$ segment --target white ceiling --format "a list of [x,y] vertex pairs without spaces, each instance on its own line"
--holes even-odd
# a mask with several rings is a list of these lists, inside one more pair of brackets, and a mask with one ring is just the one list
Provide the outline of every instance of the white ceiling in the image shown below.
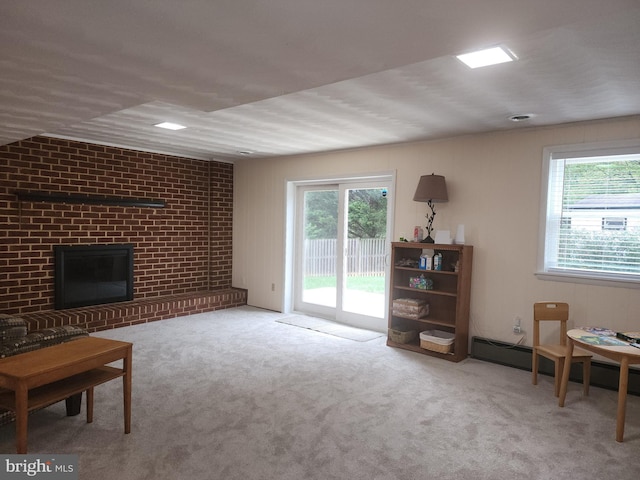
[[[640,114],[640,0],[113,0],[1,0],[0,5],[0,145],[42,134],[204,159],[234,160],[247,150],[255,158],[324,151],[435,138],[488,131]],[[453,55],[497,44],[507,45],[519,58],[518,62],[470,70],[455,59]],[[172,132],[152,127],[163,120],[185,124],[188,129]],[[507,117],[523,113],[535,115],[527,122],[513,123]]]

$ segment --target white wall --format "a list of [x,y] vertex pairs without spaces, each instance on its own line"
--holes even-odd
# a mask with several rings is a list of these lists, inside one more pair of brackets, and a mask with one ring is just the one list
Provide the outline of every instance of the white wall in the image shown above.
[[[524,331],[531,332],[533,301],[554,299],[570,302],[572,325],[601,325],[620,330],[640,330],[640,290],[539,280],[535,275],[537,257],[542,158],[545,146],[640,138],[640,116],[610,120],[541,128],[531,128],[454,138],[437,141],[404,144],[314,155],[237,161],[235,168],[233,286],[249,289],[249,305],[280,311],[285,308],[283,291],[285,252],[286,181],[319,177],[393,171],[397,172],[394,241],[402,234],[411,235],[414,225],[425,225],[426,204],[414,202],[412,197],[420,175],[434,173],[446,176],[450,202],[436,205],[435,229],[449,229],[454,232],[458,224],[465,224],[466,243],[474,246],[471,310],[471,334],[511,342],[518,339],[511,332],[514,316],[521,317]],[[529,334],[523,343],[532,345]]]

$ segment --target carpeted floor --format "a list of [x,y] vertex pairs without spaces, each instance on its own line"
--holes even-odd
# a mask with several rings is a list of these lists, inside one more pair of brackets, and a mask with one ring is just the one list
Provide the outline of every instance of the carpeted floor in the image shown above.
[[379,332],[352,327],[344,325],[324,319],[305,315],[292,315],[276,320],[277,322],[294,326],[304,328],[350,340],[365,342],[384,336],[384,334]]
[[[542,375],[539,386],[531,386],[529,372],[470,359],[458,364],[385,346],[385,337],[359,342],[277,322],[287,315],[244,307],[101,332],[95,335],[134,342],[133,409],[132,434],[123,435],[121,382],[114,381],[96,388],[94,423],[87,425],[83,415],[65,418],[63,402],[31,415],[29,426],[29,453],[79,454],[79,478],[83,480],[276,479],[280,480],[325,479],[365,480],[424,479],[460,480],[465,479],[624,480],[637,478],[636,462],[640,451],[640,397],[628,397],[625,443],[615,443],[616,392],[592,387],[590,397],[582,397],[580,384],[570,384],[565,409],[557,406],[551,378]],[[14,453],[14,425],[0,427],[0,452]]]

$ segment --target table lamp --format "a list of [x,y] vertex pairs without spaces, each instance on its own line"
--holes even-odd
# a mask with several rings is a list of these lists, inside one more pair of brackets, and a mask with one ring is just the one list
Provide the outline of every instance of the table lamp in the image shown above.
[[427,222],[426,230],[427,236],[422,242],[425,243],[435,243],[431,235],[433,228],[432,224],[435,216],[434,203],[441,202],[448,202],[448,197],[447,190],[444,176],[432,174],[421,176],[413,198],[413,201],[426,202],[432,212],[426,214]]

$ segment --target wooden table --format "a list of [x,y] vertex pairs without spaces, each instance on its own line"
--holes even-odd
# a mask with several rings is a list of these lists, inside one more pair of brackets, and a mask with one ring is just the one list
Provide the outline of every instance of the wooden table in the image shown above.
[[[52,404],[77,393],[86,392],[87,402],[87,423],[93,421],[93,387],[119,377],[123,377],[124,421],[125,435],[131,432],[131,389],[132,343],[93,337],[84,337],[64,343],[17,355],[0,360],[0,406],[16,413],[16,449],[18,454],[27,454],[27,433],[28,411]],[[107,365],[122,359],[122,369]]]
[[626,401],[628,385],[628,371],[629,365],[640,364],[640,349],[629,345],[628,343],[614,337],[600,335],[593,333],[588,329],[573,329],[567,332],[567,340],[566,359],[563,370],[559,399],[559,406],[564,407],[571,363],[570,359],[573,353],[574,345],[620,363],[616,428],[616,441],[623,442],[626,408]]

